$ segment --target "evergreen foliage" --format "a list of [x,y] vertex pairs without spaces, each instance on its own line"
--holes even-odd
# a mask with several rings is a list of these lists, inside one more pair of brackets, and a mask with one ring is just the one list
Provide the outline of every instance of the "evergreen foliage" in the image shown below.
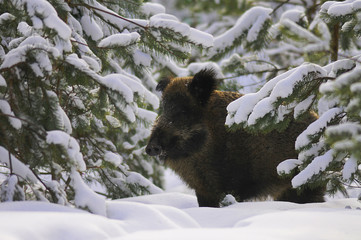
[[103,195],[108,198],[121,198],[147,193],[159,192],[162,184],[162,169],[156,160],[147,157],[144,151],[146,140],[150,133],[149,129],[156,116],[155,110],[159,105],[158,97],[153,93],[156,83],[149,69],[157,67],[162,59],[170,58],[174,61],[184,61],[193,47],[206,48],[210,44],[195,37],[203,34],[178,20],[173,16],[164,14],[164,7],[158,4],[144,3],[138,0],[124,1],[82,0],[68,1],[48,0],[8,0],[0,2],[0,148],[1,178],[0,195],[1,201],[28,200],[43,200],[66,205],[71,204],[98,214],[105,214],[105,205]]

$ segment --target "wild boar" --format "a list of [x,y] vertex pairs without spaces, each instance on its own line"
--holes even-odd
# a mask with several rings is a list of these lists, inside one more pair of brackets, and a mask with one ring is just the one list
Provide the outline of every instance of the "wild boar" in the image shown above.
[[190,187],[194,189],[200,206],[213,207],[218,207],[220,202],[226,194],[233,194],[239,202],[253,198],[260,198],[271,196],[276,200],[283,200],[301,203],[310,202],[323,202],[324,188],[306,189],[300,194],[291,188],[290,179],[281,179],[277,173],[276,168],[279,163],[289,158],[297,158],[294,144],[297,137],[316,117],[310,113],[308,119],[298,122],[292,121],[284,132],[273,131],[267,134],[252,134],[242,129],[237,131],[229,131],[225,125],[225,121],[227,113],[226,108],[229,103],[243,95],[238,93],[221,91],[216,90],[217,82],[214,70],[210,69],[203,69],[192,77],[165,79],[158,83],[157,90],[162,92],[162,99],[161,112],[154,125],[146,151],[150,156],[158,156],[168,166],[176,172]]

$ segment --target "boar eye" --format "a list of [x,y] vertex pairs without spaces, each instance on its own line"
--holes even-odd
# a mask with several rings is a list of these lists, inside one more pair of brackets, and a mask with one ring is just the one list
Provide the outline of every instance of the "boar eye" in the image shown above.
[[185,112],[180,110],[175,110],[177,111],[173,111],[171,115],[172,115],[172,118],[176,119],[183,116]]

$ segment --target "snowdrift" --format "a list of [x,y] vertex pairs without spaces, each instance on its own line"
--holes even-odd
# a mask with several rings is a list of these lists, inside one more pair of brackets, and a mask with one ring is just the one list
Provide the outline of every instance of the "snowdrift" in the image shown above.
[[361,233],[361,204],[356,198],[335,200],[324,203],[306,204],[297,204],[286,202],[253,202],[237,203],[230,206],[218,209],[210,208],[198,208],[196,198],[192,195],[177,193],[164,193],[112,201],[107,201],[106,217],[88,213],[88,212],[76,209],[43,202],[12,202],[0,204],[0,224],[1,240],[109,240],[136,240],[155,239],[159,240],[200,239],[210,240],[214,239],[291,240],[301,239],[354,240],[360,239]]

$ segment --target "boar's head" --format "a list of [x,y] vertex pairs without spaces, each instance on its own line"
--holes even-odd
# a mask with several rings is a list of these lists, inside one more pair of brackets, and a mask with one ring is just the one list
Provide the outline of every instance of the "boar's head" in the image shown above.
[[214,69],[203,69],[192,77],[177,78],[161,80],[157,86],[157,90],[162,92],[162,101],[160,113],[154,125],[150,139],[146,149],[147,154],[154,156],[159,156],[162,161],[183,159],[191,156],[201,150],[207,142],[208,133],[205,116],[205,112],[207,108],[207,103],[212,93],[216,87],[216,81]]

